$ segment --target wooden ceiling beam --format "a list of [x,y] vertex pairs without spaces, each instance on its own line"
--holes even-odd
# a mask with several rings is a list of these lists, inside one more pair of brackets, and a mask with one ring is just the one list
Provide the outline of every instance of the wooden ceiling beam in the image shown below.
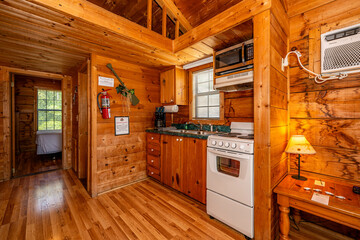
[[193,28],[189,22],[182,13],[177,7],[174,3],[173,0],[155,0],[159,5],[160,7],[164,9],[164,6],[167,10],[167,13],[171,19],[172,19],[175,23],[177,19],[180,23],[180,29],[184,32],[186,32]]
[[28,1],[72,16],[90,23],[104,28],[124,37],[149,46],[167,51],[173,51],[172,40],[165,37],[137,24],[104,9],[85,0],[28,0]]
[[190,30],[186,33],[178,38],[174,40],[174,52],[178,52],[186,48],[191,46],[196,43],[209,37],[220,33],[230,29],[235,26],[250,19],[254,16],[268,9],[270,9],[271,5],[271,0],[244,0],[239,3],[217,15],[209,20],[194,28]]

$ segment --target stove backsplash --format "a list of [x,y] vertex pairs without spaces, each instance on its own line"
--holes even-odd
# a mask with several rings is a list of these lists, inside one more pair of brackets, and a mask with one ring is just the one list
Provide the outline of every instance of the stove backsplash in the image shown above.
[[[172,126],[176,127],[178,129],[186,129],[186,125],[187,127],[188,130],[199,130],[199,126],[198,125],[196,126],[192,124],[187,125],[188,124],[172,124]],[[213,131],[223,132],[227,133],[230,132],[230,126],[220,125],[213,125]],[[210,125],[203,124],[202,128],[206,131],[210,131],[211,127]]]

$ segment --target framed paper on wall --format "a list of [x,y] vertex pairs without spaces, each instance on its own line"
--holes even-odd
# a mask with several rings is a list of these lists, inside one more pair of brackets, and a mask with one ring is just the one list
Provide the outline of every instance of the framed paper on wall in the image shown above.
[[115,116],[115,136],[124,135],[128,135],[130,134],[129,125],[129,117],[127,116]]

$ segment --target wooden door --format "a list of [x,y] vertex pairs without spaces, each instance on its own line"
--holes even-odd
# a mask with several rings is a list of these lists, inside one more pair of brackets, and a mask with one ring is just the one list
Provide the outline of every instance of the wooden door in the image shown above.
[[77,166],[78,174],[78,179],[82,179],[87,177],[87,171],[88,151],[89,147],[88,134],[88,73],[78,73],[79,83],[78,92],[79,96],[78,109],[79,118],[78,127],[79,131],[78,136],[79,136],[78,143],[78,168]]
[[175,69],[172,69],[161,73],[160,75],[161,93],[161,103],[175,103]]
[[207,140],[191,138],[184,138],[183,154],[183,169],[182,173],[183,179],[183,192],[189,196],[205,204],[206,198],[206,176]]

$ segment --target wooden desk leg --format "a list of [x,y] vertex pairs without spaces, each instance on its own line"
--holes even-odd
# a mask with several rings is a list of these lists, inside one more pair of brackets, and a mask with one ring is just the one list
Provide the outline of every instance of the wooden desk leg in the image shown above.
[[297,226],[299,226],[299,223],[301,219],[300,210],[296,209],[293,208],[293,210],[294,220]]
[[280,210],[280,239],[284,240],[288,240],[290,239],[288,235],[290,230],[290,225],[289,214],[290,210],[289,207],[280,206],[279,208]]

